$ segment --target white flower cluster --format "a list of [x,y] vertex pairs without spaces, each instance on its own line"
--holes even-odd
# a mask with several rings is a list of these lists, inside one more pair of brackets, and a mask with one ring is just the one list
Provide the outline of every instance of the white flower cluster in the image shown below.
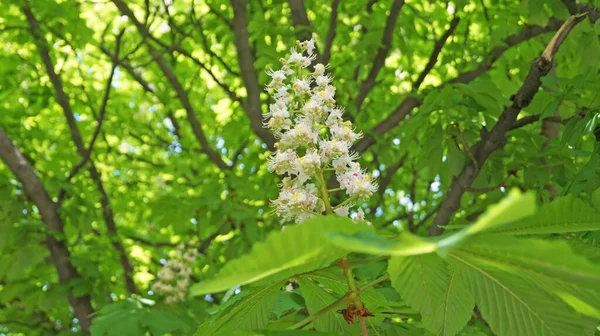
[[[196,248],[186,248],[185,244],[180,244],[172,254],[170,259],[164,264],[162,269],[157,273],[157,282],[153,283],[152,290],[156,293],[165,296],[165,303],[172,304],[185,300],[192,272],[192,267],[196,260],[197,252]],[[190,243],[190,247],[196,244]]]
[[[279,196],[273,203],[276,213],[286,220],[302,221],[324,212],[347,216],[355,201],[368,199],[377,188],[376,182],[355,161],[358,156],[350,150],[353,144],[362,135],[353,131],[351,122],[342,120],[343,108],[336,106],[335,95],[336,88],[330,84],[334,78],[325,72],[327,66],[317,63],[312,70],[308,69],[316,58],[315,51],[315,40],[297,42],[299,50],[292,48],[290,58],[280,60],[283,65],[280,70],[270,70],[266,72],[271,78],[271,82],[266,86],[266,90],[271,93],[275,100],[265,115],[265,126],[271,129],[278,141],[275,145],[277,150],[271,156],[268,167],[270,171],[284,176]],[[335,207],[330,205],[328,194],[337,190],[327,190],[325,175],[326,171],[334,171],[341,190],[346,192],[348,199]],[[357,219],[364,219],[364,213],[359,209]]]

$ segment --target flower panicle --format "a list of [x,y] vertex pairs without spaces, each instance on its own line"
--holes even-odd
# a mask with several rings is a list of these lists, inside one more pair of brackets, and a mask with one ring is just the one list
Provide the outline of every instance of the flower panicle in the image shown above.
[[[270,203],[278,215],[285,221],[294,221],[298,223],[328,210],[329,201],[323,173],[330,170],[334,171],[340,190],[344,191],[348,199],[328,211],[343,216],[349,216],[357,201],[366,201],[377,189],[377,185],[372,176],[363,169],[357,161],[359,156],[351,150],[354,143],[362,137],[362,133],[355,131],[351,122],[343,119],[344,108],[335,104],[336,87],[332,85],[334,77],[325,71],[330,67],[320,63],[314,64],[316,47],[314,38],[307,41],[296,41],[296,47],[291,47],[289,57],[280,59],[282,66],[279,70],[269,69],[266,73],[272,79],[264,88],[275,100],[269,107],[269,111],[264,114],[264,126],[270,129],[278,141],[275,143],[276,151],[271,154],[268,163],[268,168],[271,172],[285,176],[281,184],[278,198]],[[364,212],[358,207],[354,219],[364,220]]]

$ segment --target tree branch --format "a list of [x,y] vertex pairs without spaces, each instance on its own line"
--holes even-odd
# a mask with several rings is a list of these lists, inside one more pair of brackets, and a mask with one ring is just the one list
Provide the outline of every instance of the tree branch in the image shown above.
[[504,146],[506,139],[506,134],[514,124],[521,110],[530,104],[541,85],[541,78],[547,74],[553,66],[554,56],[558,49],[573,27],[585,18],[585,15],[570,16],[569,21],[565,22],[539,57],[535,59],[523,84],[513,98],[510,106],[506,107],[491,131],[483,137],[476,146],[476,151],[474,155],[476,163],[470,162],[458,176],[454,178],[446,194],[438,212],[429,231],[430,235],[440,235],[443,231],[442,227],[448,224],[454,213],[459,207],[462,196],[476,178],[476,173],[494,151]]
[[247,100],[242,106],[250,122],[251,129],[267,146],[270,150],[274,150],[275,139],[268,129],[263,127],[263,120],[260,96],[261,89],[258,81],[258,77],[254,67],[255,57],[249,43],[248,24],[246,4],[246,0],[229,0],[234,11],[233,28],[235,39],[235,45],[237,52],[237,58],[247,94]]
[[319,59],[319,63],[324,64],[328,64],[331,56],[331,51],[332,45],[336,35],[337,18],[338,14],[338,10],[341,0],[333,0],[331,7],[331,12],[329,20],[329,25],[327,34],[324,48],[323,53]]
[[[83,168],[90,159],[92,154],[94,145],[101,131],[104,120],[105,119],[106,109],[110,95],[114,73],[117,66],[117,61],[119,53],[121,41],[123,35],[122,31],[117,37],[116,48],[115,52],[111,55],[112,63],[110,73],[105,86],[104,94],[97,120],[97,125],[87,148],[86,153],[80,162],[71,169],[66,181],[69,182],[74,178],[81,168]],[[61,204],[66,194],[66,190],[62,189],[59,193],[58,200],[58,204]]]
[[434,48],[427,64],[417,79],[412,86],[412,91],[415,92],[418,90],[426,77],[433,68],[437,62],[440,53],[443,47],[447,40],[454,32],[460,21],[460,17],[454,17],[450,23],[449,27],[443,35],[434,43]]
[[[308,18],[304,0],[289,0],[288,3],[291,10],[292,21],[298,40],[302,41],[311,39],[313,34],[311,27],[310,22]],[[317,45],[316,50],[317,55],[320,55],[319,49]],[[333,10],[333,4],[332,6],[332,12]]]
[[[83,160],[88,154],[83,141],[68,98],[64,90],[62,80],[55,72],[53,63],[49,53],[49,49],[47,42],[43,36],[37,19],[32,12],[30,7],[27,6],[22,8],[28,22],[30,29],[32,35],[47,73],[54,89],[57,101],[62,108],[70,130],[72,139],[76,147],[78,153]],[[108,234],[110,238],[112,246],[117,252],[123,271],[123,276],[126,290],[131,293],[137,293],[137,289],[133,280],[133,267],[129,260],[124,248],[119,240],[117,229],[107,192],[104,187],[100,173],[97,170],[93,161],[88,158],[91,163],[88,170],[92,179],[93,180],[100,195],[100,200],[102,211]]]
[[[70,261],[70,253],[63,239],[64,235],[63,223],[56,206],[42,183],[23,155],[0,126],[0,156],[22,185],[25,193],[37,207],[41,217],[47,228],[46,241],[50,256],[58,274],[59,282],[66,285],[73,281],[83,281],[81,276]],[[91,322],[91,316],[94,312],[88,295],[74,297],[71,291],[68,296],[68,300],[73,310],[74,315],[78,320],[84,333],[88,333]]]
[[[556,19],[552,18],[546,27],[532,26],[526,27],[520,32],[506,38],[503,45],[495,47],[490,53],[489,59],[478,66],[476,69],[461,73],[457,77],[446,82],[441,87],[448,84],[459,83],[466,84],[473,80],[492,68],[492,66],[506,50],[518,44],[538,36],[544,33],[557,30],[560,26],[560,22]],[[396,127],[402,121],[412,114],[413,110],[422,104],[422,99],[420,96],[410,95],[401,102],[385,119],[380,122],[364,137],[355,145],[355,150],[360,153],[364,152],[375,143],[375,136],[383,134]]]
[[[194,134],[202,149],[209,159],[221,169],[227,170],[232,168],[224,162],[220,155],[210,145],[203,131],[202,124],[196,115],[193,107],[187,93],[171,68],[163,58],[154,48],[150,43],[146,43],[147,48],[157,64],[175,91],[180,101],[186,112],[186,116]],[[123,15],[127,16],[134,24],[142,36],[150,36],[146,26],[137,19],[134,14],[128,6],[123,0],[113,0],[113,2]]]
[[360,89],[355,101],[356,114],[358,114],[368,94],[375,84],[375,81],[379,72],[383,67],[388,54],[391,49],[394,31],[399,13],[404,4],[404,0],[394,0],[389,14],[386,21],[386,25],[383,34],[380,46],[373,61],[371,69],[366,79],[362,81]]

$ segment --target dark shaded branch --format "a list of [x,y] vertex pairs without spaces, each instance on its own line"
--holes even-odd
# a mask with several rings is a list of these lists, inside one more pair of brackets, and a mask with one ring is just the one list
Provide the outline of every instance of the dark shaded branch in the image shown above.
[[227,219],[229,220],[227,221],[220,226],[214,233],[210,235],[202,241],[199,245],[197,249],[198,253],[205,254],[206,256],[206,252],[210,245],[219,235],[225,234],[230,231],[231,223],[231,219]]
[[[526,116],[517,120],[512,126],[510,129],[511,130],[517,129],[535,123],[539,121],[541,116],[540,114],[536,115],[532,115]],[[551,116],[543,119],[551,122],[555,122],[565,124],[572,118],[568,118],[563,120],[558,116]]]
[[[88,154],[80,133],[75,117],[68,98],[64,90],[62,80],[55,72],[54,65],[50,56],[48,44],[42,34],[39,23],[29,7],[23,7],[23,11],[27,18],[31,33],[35,40],[36,45],[45,68],[54,89],[56,98],[63,111],[69,127],[72,139],[79,155],[83,160]],[[108,195],[104,187],[101,176],[92,160],[88,159],[90,162],[89,173],[100,195],[100,201],[103,215],[109,237],[112,245],[118,255],[123,271],[123,276],[126,290],[131,293],[137,293],[137,289],[133,280],[133,267],[129,260],[125,250],[118,237],[117,229]]]
[[516,94],[512,97],[512,104],[505,108],[492,130],[484,136],[475,147],[476,151],[474,155],[476,163],[472,162],[465,166],[461,173],[454,178],[446,194],[438,212],[429,231],[430,235],[440,235],[443,231],[442,226],[447,225],[455,212],[459,207],[462,196],[476,178],[476,173],[494,151],[503,147],[506,141],[506,134],[514,124],[521,110],[530,104],[541,85],[541,78],[548,74],[553,65],[555,54],[570,31],[575,25],[584,19],[586,15],[572,16],[565,22],[539,57],[535,59],[523,84]]
[[469,187],[465,188],[465,191],[469,192],[480,193],[486,193],[505,187],[506,183],[508,180],[512,175],[507,175],[501,182],[496,185],[488,187],[482,188],[475,188]]
[[324,48],[323,52],[318,61],[322,64],[328,64],[331,56],[331,51],[332,45],[336,35],[336,31],[338,11],[341,0],[333,0],[331,7],[331,12],[329,20],[329,25]]
[[233,25],[233,29],[235,37],[235,45],[237,52],[237,57],[244,84],[246,88],[247,96],[247,100],[242,106],[250,122],[251,129],[267,146],[270,150],[274,149],[275,139],[268,129],[263,127],[263,120],[260,96],[261,88],[258,81],[258,77],[254,67],[255,57],[249,44],[248,21],[247,15],[246,0],[231,0],[230,2],[234,12]]
[[130,235],[126,235],[126,238],[138,243],[149,246],[154,247],[175,247],[179,244],[176,243],[166,242],[157,242],[153,241],[140,237],[138,237]]
[[[150,43],[147,43],[146,46],[157,64],[175,91],[183,107],[186,112],[186,116],[194,134],[202,149],[209,159],[221,169],[230,169],[231,167],[224,162],[220,155],[210,145],[204,133],[202,124],[197,117],[194,109],[187,93],[171,68],[164,59]],[[127,16],[134,24],[137,28],[139,33],[143,36],[150,36],[146,26],[137,19],[134,14],[128,6],[123,0],[113,0],[113,2],[123,15]]]
[[[89,161],[91,157],[95,143],[101,131],[105,116],[113,80],[115,70],[117,66],[117,61],[119,53],[121,39],[124,33],[122,33],[117,36],[117,45],[114,54],[111,56],[112,62],[110,73],[105,86],[104,94],[97,120],[97,125],[87,148],[86,153],[80,162],[72,168],[67,178],[67,182],[69,182],[75,177],[79,170],[85,166]],[[60,204],[66,195],[66,191],[63,189],[59,192],[58,203]]]
[[412,86],[412,91],[415,92],[418,90],[426,77],[433,68],[438,61],[438,57],[441,52],[443,47],[447,40],[454,32],[460,21],[460,18],[454,17],[450,23],[449,27],[443,35],[435,42],[433,51],[430,56],[427,64],[417,79]]
[[375,143],[375,136],[383,134],[395,127],[403,120],[412,113],[413,109],[420,106],[422,103],[422,98],[417,96],[409,96],[403,100],[401,104],[385,119],[375,126],[371,132],[355,144],[355,149],[358,153],[362,153],[372,145]]
[[570,14],[573,15],[578,13],[577,5],[575,0],[562,0],[563,3],[567,8]]
[[[47,229],[46,238],[46,244],[49,250],[51,259],[56,269],[60,283],[66,285],[74,281],[83,281],[81,276],[70,261],[70,253],[63,239],[58,239],[65,236],[62,220],[55,205],[44,186],[21,152],[0,126],[0,156],[22,185],[26,195],[36,206]],[[74,315],[78,320],[84,333],[88,333],[91,322],[91,316],[94,312],[88,295],[74,297],[70,292],[67,298],[73,310]]]
[[209,3],[205,2],[205,4],[209,7],[210,11],[210,13],[214,14],[216,17],[220,19],[223,23],[229,27],[229,29],[233,29],[233,25],[230,19],[228,18],[213,7]]
[[385,64],[385,60],[391,50],[394,31],[399,13],[404,4],[404,0],[394,0],[389,14],[386,21],[386,25],[383,34],[380,46],[374,58],[371,69],[366,79],[361,82],[360,89],[355,101],[356,114],[360,112],[362,105],[368,94],[375,85],[376,78],[379,72]]
[[[293,26],[294,26],[297,38],[301,41],[310,40],[312,37],[313,32],[308,18],[304,0],[289,0],[288,3],[290,7]],[[317,55],[321,54],[318,47],[315,47]],[[332,8],[333,11],[333,5]]]
[[203,30],[201,26],[198,30],[201,37],[201,41],[204,48],[203,50],[213,58],[217,60],[229,73],[235,76],[239,77],[240,73],[234,70],[218,55],[213,51],[212,50],[208,42],[208,39]]
[[[133,79],[140,84],[145,91],[151,93],[155,93],[156,89],[154,85],[143,79],[142,77],[124,57],[123,59],[117,59],[117,64],[133,77]],[[111,55],[110,51],[104,47],[100,45],[100,50],[105,54],[110,57]]]
[[[495,47],[490,53],[490,58],[485,62],[479,65],[476,69],[461,73],[455,78],[446,82],[442,85],[457,83],[461,83],[466,84],[473,80],[492,68],[492,66],[506,50],[518,44],[538,36],[544,33],[557,30],[560,26],[560,22],[556,19],[552,18],[546,27],[532,26],[526,27],[520,32],[506,38],[503,45]],[[383,134],[394,128],[402,121],[412,114],[413,110],[422,104],[422,98],[418,96],[408,96],[388,116],[374,127],[369,134],[359,141],[355,146],[355,150],[360,153],[363,152],[375,143],[375,136]]]
[[455,78],[447,82],[450,83],[468,83],[482,74],[491,69],[493,64],[511,47],[545,33],[555,31],[561,26],[562,22],[555,18],[551,18],[547,25],[543,27],[537,26],[527,26],[518,33],[507,37],[504,41],[504,45],[497,46],[489,53],[488,60],[473,70],[467,71],[460,74]]
[[405,154],[402,158],[397,161],[393,163],[385,170],[386,174],[379,181],[379,193],[382,194],[386,191],[385,190],[389,185],[392,181],[394,175],[400,168],[404,166],[406,158],[407,158],[408,154]]

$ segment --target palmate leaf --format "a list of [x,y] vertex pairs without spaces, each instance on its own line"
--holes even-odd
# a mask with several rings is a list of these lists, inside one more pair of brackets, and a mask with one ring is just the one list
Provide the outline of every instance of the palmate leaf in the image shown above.
[[411,307],[418,310],[422,314],[424,324],[429,330],[437,335],[456,335],[469,321],[474,305],[474,299],[465,278],[458,272],[449,269],[445,261],[435,254],[405,257],[392,257],[389,262],[389,273],[394,287]]
[[408,232],[402,232],[399,236],[399,240],[390,240],[382,237],[371,231],[362,231],[352,235],[337,233],[330,233],[329,237],[332,243],[338,247],[347,249],[351,251],[372,254],[382,254],[400,256],[406,256],[422,254],[434,252],[437,248],[436,243],[421,238]]
[[497,234],[510,235],[547,234],[600,230],[600,214],[581,200],[570,195],[559,199],[541,206],[535,216],[510,224],[494,230]]
[[410,256],[426,254],[445,249],[457,245],[469,237],[485,231],[501,227],[532,215],[535,211],[535,200],[532,193],[522,194],[515,188],[501,202],[490,207],[479,219],[476,223],[457,232],[445,236],[440,239],[423,238],[406,231],[400,233],[397,240],[390,240],[382,237],[371,231],[363,231],[353,234],[334,232],[328,235],[330,242],[341,248],[354,252],[366,253],[378,255],[405,256]]
[[354,233],[367,228],[366,224],[357,224],[348,219],[334,216],[329,216],[311,219],[299,225],[286,227],[283,231],[272,233],[262,242],[256,243],[248,254],[231,261],[222,268],[214,279],[196,284],[191,288],[192,295],[200,295],[222,291],[238,285],[242,285],[264,280],[273,281],[286,278],[294,274],[310,271],[327,265],[346,254],[347,252],[332,245],[326,237],[328,232],[341,233]]
[[[336,297],[326,291],[318,285],[313,282],[308,276],[303,275],[297,279],[309,312],[312,315],[318,312],[336,301]],[[360,335],[360,330],[356,324],[351,326],[347,323],[342,314],[336,312],[337,309],[332,309],[320,317],[313,321],[313,325],[317,331],[332,332],[343,335]],[[343,303],[340,303],[340,308],[343,307]]]
[[487,261],[472,253],[458,249],[451,249],[448,254],[448,259],[458,272],[463,272],[468,279],[475,294],[475,301],[485,320],[490,326],[495,335],[505,336],[570,335],[593,335],[595,325],[595,321],[575,313],[571,307],[555,296],[533,285],[523,278],[490,265]]
[[583,256],[575,254],[567,242],[559,240],[550,241],[538,239],[522,239],[511,237],[500,237],[489,235],[475,238],[457,250],[468,254],[491,267],[511,273],[517,274],[542,289],[561,298],[579,312],[600,319],[600,269],[600,265],[591,262]]
[[284,281],[277,281],[267,286],[254,289],[237,303],[228,307],[217,314],[215,318],[211,319],[200,325],[195,335],[200,336],[223,335],[232,335],[237,331],[246,331],[264,328],[268,324],[269,317],[280,289]]
[[264,330],[260,331],[238,332],[233,335],[235,336],[337,336],[336,333],[325,332],[321,332],[298,330]]

